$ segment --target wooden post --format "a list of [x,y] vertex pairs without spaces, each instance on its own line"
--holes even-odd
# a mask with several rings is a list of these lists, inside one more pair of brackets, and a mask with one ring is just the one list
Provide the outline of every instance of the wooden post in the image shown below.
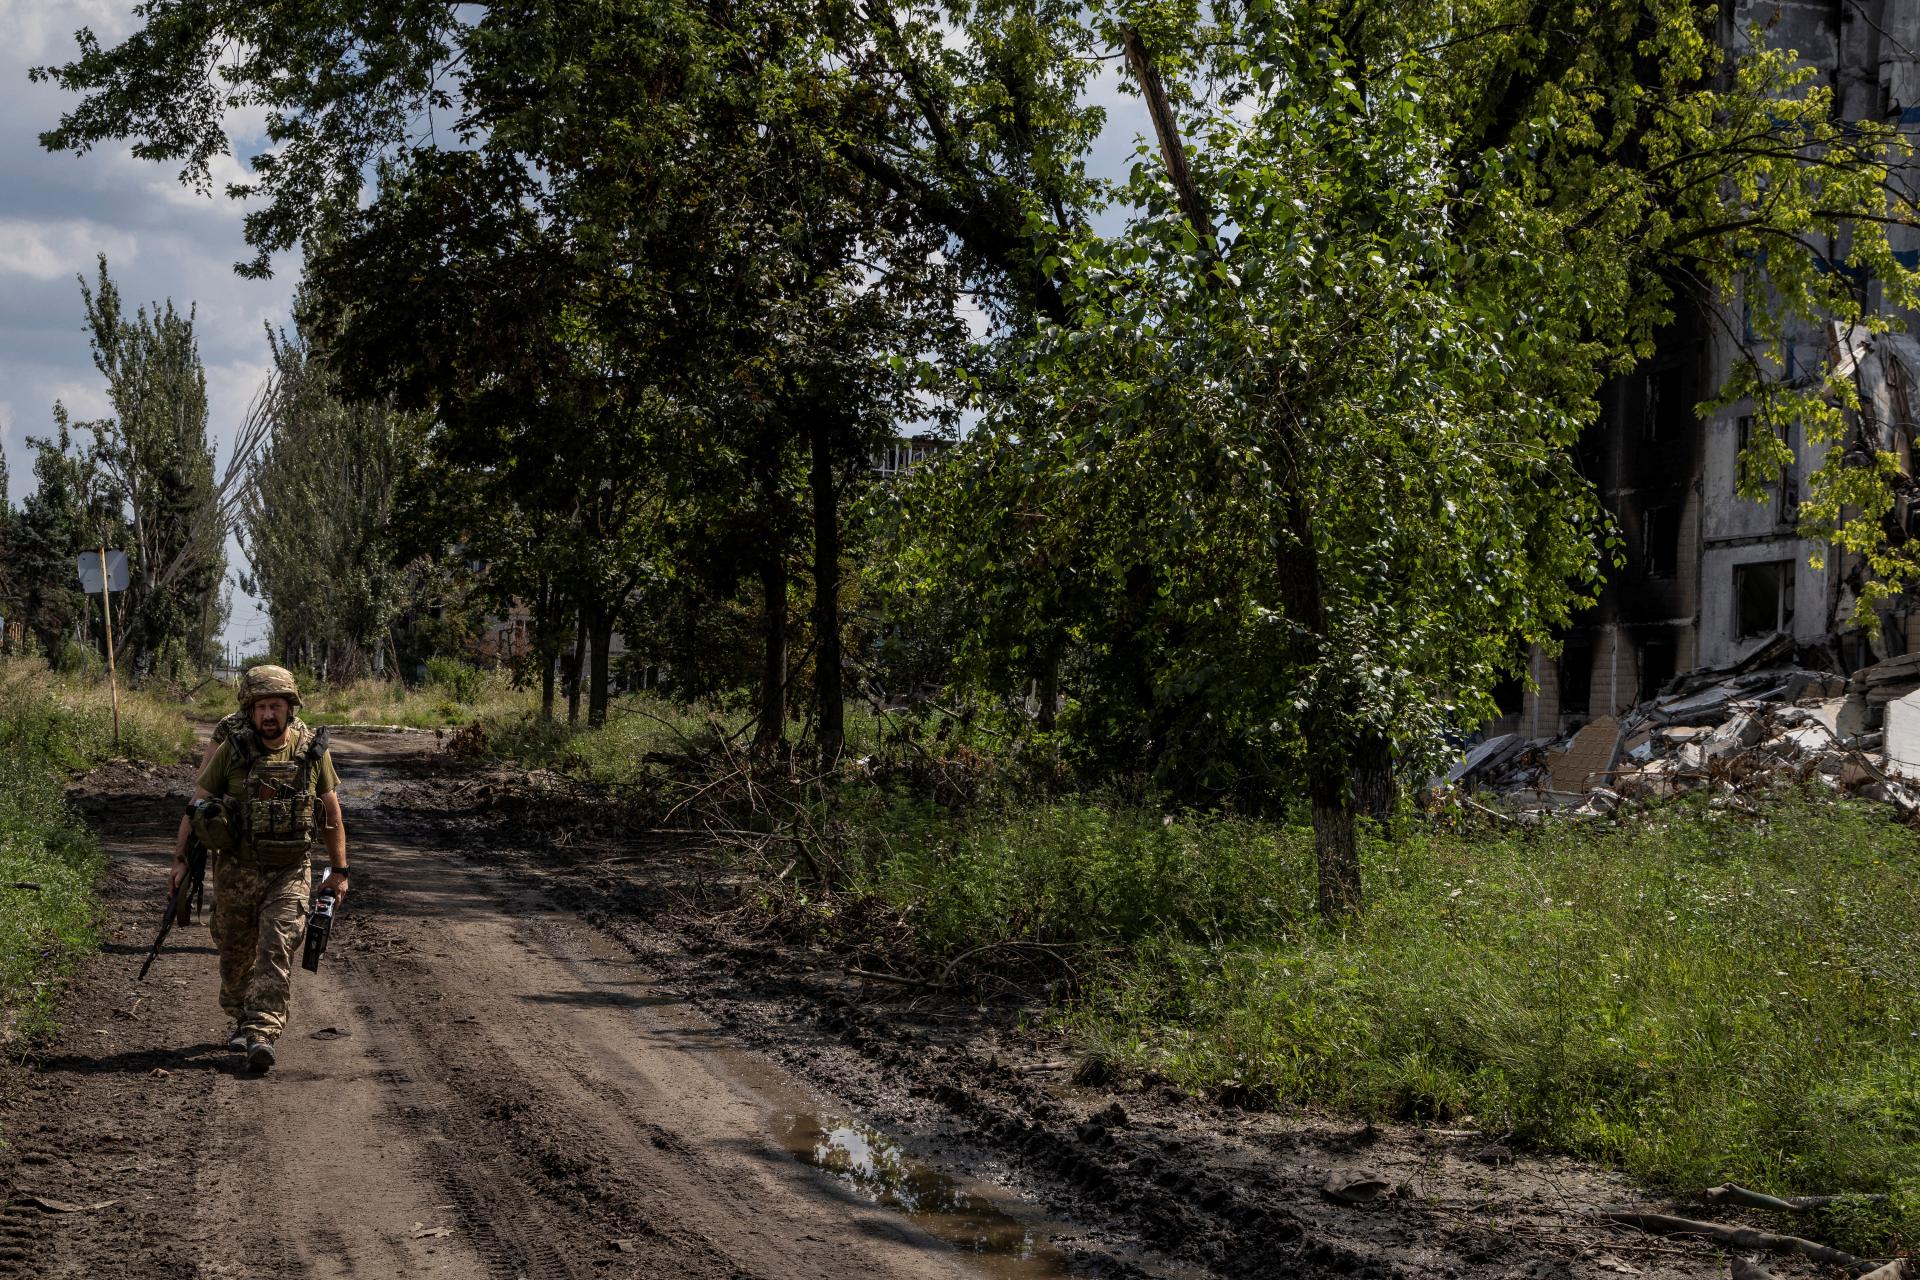
[[111,696],[114,732],[114,744],[117,752],[120,744],[120,722],[111,621],[110,594],[105,545],[99,547],[99,558],[102,583],[102,597],[108,669]]

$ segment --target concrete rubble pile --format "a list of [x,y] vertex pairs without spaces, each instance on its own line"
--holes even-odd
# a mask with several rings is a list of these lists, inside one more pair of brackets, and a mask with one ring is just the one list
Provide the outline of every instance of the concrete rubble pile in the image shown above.
[[[1705,787],[1727,795],[1807,782],[1896,807],[1902,817],[1920,822],[1920,653],[1893,658],[1846,676],[1802,668],[1790,662],[1791,645],[1764,651],[1732,670],[1694,672],[1676,679],[1666,692],[1619,717],[1603,717],[1558,740],[1531,740],[1519,734],[1501,734],[1474,745],[1444,778],[1448,786],[1496,793],[1518,812],[1566,811],[1586,816],[1610,813],[1624,802],[1654,800]],[[1764,665],[1783,656],[1790,660],[1780,665]]]

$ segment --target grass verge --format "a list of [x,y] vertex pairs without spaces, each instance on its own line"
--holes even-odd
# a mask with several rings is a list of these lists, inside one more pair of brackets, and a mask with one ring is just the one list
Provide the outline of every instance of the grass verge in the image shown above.
[[0,819],[0,1046],[41,1033],[50,1025],[55,979],[98,940],[93,884],[102,863],[98,845],[66,806],[63,789],[68,776],[115,755],[158,761],[178,759],[191,745],[191,734],[178,709],[139,693],[121,693],[121,743],[115,751],[109,691],[91,680],[53,675],[37,660],[0,661]]
[[1553,823],[1526,835],[1417,832],[1368,844],[1369,911],[1353,928],[1335,932],[1313,918],[1311,836],[1303,830],[1070,799],[974,816],[878,802],[862,822],[856,886],[897,906],[936,954],[1046,947],[1068,957],[1081,981],[1055,1015],[1087,1052],[1125,1080],[1170,1080],[1194,1092],[1271,1105],[1314,1105],[1369,1118],[1475,1122],[1524,1143],[1615,1162],[1650,1184],[1685,1193],[1728,1180],[1781,1193],[1887,1193],[1888,1203],[1845,1202],[1828,1214],[1827,1233],[1862,1251],[1920,1240],[1920,848],[1920,840],[1882,809],[1803,796],[1774,801],[1757,819],[1694,800],[1615,824]]
[[[848,785],[832,804],[847,889],[907,923],[920,952],[977,973],[1004,974],[1039,958],[1072,978],[1048,1015],[1122,1083],[1163,1081],[1246,1105],[1311,1106],[1367,1118],[1466,1123],[1519,1143],[1595,1157],[1681,1195],[1728,1180],[1776,1193],[1856,1195],[1827,1211],[1818,1232],[1857,1252],[1884,1252],[1920,1243],[1920,914],[1920,836],[1894,822],[1889,810],[1813,794],[1776,796],[1755,817],[1696,796],[1615,822],[1553,822],[1532,831],[1452,831],[1417,825],[1367,840],[1368,912],[1350,928],[1333,930],[1316,919],[1310,832],[1225,816],[1164,812],[1112,797],[1075,796],[956,807]],[[718,716],[635,704],[593,733],[528,740],[526,755],[600,781],[630,783],[644,777],[646,752],[711,735]],[[805,905],[824,931],[858,932],[874,914],[814,893]]]

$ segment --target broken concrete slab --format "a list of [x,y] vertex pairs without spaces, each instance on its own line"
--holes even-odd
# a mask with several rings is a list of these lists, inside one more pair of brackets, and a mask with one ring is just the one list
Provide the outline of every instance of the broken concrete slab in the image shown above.
[[1920,692],[1888,703],[1885,710],[1884,747],[1890,773],[1910,779],[1920,778]]
[[1806,708],[1814,720],[1826,726],[1839,739],[1849,739],[1867,731],[1869,716],[1869,705],[1864,694],[1855,694],[1849,696],[1825,699]]
[[1861,669],[1853,674],[1853,681],[1856,685],[1868,687],[1894,683],[1920,684],[1920,653],[1914,653],[1887,659],[1872,666]]
[[1482,771],[1490,771],[1521,751],[1529,744],[1521,734],[1509,733],[1490,738],[1470,748],[1463,759],[1454,765],[1445,776],[1448,784],[1457,784]]
[[1621,736],[1620,722],[1610,716],[1597,719],[1578,732],[1566,751],[1549,759],[1552,790],[1581,793],[1607,782],[1618,758]]
[[1694,693],[1672,698],[1661,698],[1651,706],[1651,713],[1655,719],[1667,724],[1688,724],[1714,720],[1724,715],[1731,703],[1745,693],[1745,686],[1728,681],[1716,684]]
[[1765,724],[1756,716],[1749,713],[1741,713],[1734,716],[1707,736],[1699,745],[1703,757],[1707,759],[1725,758],[1757,745],[1766,735]]

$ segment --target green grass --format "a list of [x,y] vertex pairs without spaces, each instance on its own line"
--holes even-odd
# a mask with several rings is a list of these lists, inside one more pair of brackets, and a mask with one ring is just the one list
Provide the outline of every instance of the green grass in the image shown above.
[[[1334,931],[1317,920],[1310,832],[1232,817],[1170,813],[1107,797],[1032,798],[959,808],[902,797],[897,789],[844,784],[833,799],[848,890],[890,903],[928,954],[997,971],[1059,956],[1079,982],[1047,1015],[1124,1081],[1169,1080],[1191,1091],[1368,1117],[1477,1125],[1521,1144],[1592,1156],[1681,1195],[1728,1180],[1779,1193],[1890,1193],[1887,1205],[1851,1201],[1826,1214],[1819,1232],[1862,1253],[1920,1243],[1920,848],[1920,838],[1881,808],[1812,795],[1772,799],[1755,819],[1695,797],[1615,823],[1558,821],[1527,832],[1452,831],[1407,822],[1394,840],[1374,831],[1364,852],[1369,910],[1354,927]],[[493,750],[608,783],[644,781],[646,752],[700,743],[743,724],[741,715],[640,697],[617,699],[607,727],[574,735],[521,717],[488,723]],[[856,756],[873,750],[887,727],[865,719],[851,735]],[[949,765],[982,752],[932,739],[922,739]],[[824,930],[840,928],[833,899],[810,903]]]
[[116,754],[154,761],[177,760],[191,745],[191,733],[178,710],[146,695],[122,691],[121,742],[115,750],[108,690],[83,676],[55,676],[35,660],[0,661],[0,821],[0,1046],[43,1032],[50,1026],[56,981],[76,957],[97,945],[97,906],[92,886],[102,864],[99,848],[65,803],[62,787],[71,775]]
[[[543,724],[537,719],[538,695],[530,695],[521,702],[488,705],[478,717],[487,732],[491,753],[527,764],[559,767],[587,779],[615,785],[639,784],[654,766],[646,760],[651,753],[698,753],[715,750],[722,735],[731,739],[736,750],[744,750],[750,736],[748,712],[730,703],[684,703],[646,691],[610,698],[606,724],[598,728],[570,729],[564,722],[564,704],[555,724]],[[846,755],[855,759],[876,753],[888,736],[902,731],[903,718],[878,714],[865,706],[848,703],[846,718]],[[802,725],[790,726],[791,736],[798,737]]]
[[363,724],[399,725],[422,729],[451,728],[489,719],[502,719],[530,712],[538,706],[538,692],[514,688],[506,678],[461,667],[451,683],[425,682],[414,687],[389,679],[363,679],[343,685],[302,684],[303,705],[299,715],[309,723],[318,725]]
[[1685,1192],[1728,1180],[1784,1193],[1893,1192],[1890,1209],[1849,1208],[1828,1228],[1861,1248],[1916,1240],[1920,1224],[1920,840],[1884,809],[1805,797],[1773,803],[1760,821],[1692,802],[1613,825],[1557,823],[1523,836],[1462,835],[1423,830],[1366,848],[1370,908],[1358,926],[1337,933],[1314,920],[1310,835],[1299,829],[1069,800],[963,817],[875,799],[862,817],[856,885],[905,909],[930,951],[950,955],[994,943],[1069,947],[1086,982],[1056,1017],[1081,1046],[1127,1077],[1374,1117],[1476,1124],[1524,1143],[1610,1160],[1652,1184]]

